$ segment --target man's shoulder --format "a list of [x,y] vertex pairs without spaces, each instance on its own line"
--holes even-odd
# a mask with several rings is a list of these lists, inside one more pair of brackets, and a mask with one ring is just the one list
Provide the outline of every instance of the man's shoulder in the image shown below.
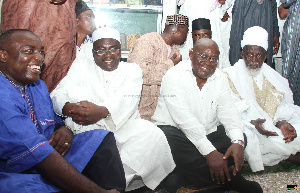
[[133,63],[125,62],[120,62],[119,65],[118,69],[122,71],[122,72],[131,74],[136,73],[141,74],[142,72],[141,68],[138,64],[131,62]]

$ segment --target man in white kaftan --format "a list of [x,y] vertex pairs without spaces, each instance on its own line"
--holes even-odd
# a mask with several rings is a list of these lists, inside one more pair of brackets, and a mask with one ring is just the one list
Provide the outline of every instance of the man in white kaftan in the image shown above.
[[[66,124],[73,129],[74,134],[95,129],[102,129],[112,131],[115,137],[125,172],[127,186],[126,191],[135,189],[145,185],[151,189],[155,189],[166,176],[174,169],[175,165],[166,138],[161,130],[150,122],[139,118],[138,105],[142,87],[142,72],[139,66],[133,63],[120,62],[121,49],[119,34],[116,30],[108,28],[100,28],[93,33],[94,48],[93,49],[95,62],[87,58],[83,58],[74,62],[66,77],[61,81],[56,90],[51,93],[55,111],[61,115],[72,114],[65,119]],[[66,104],[74,104],[89,111],[90,106],[86,103],[91,103],[99,108],[103,108],[107,110],[100,120],[92,121],[88,124],[75,116],[81,113],[76,110],[72,110],[65,113]],[[109,48],[107,51],[103,48]]]
[[[265,63],[263,63],[266,57],[266,52],[268,48],[268,35],[267,31],[260,27],[254,26],[245,31],[242,43],[242,58],[233,66],[224,70],[228,75],[231,84],[232,92],[236,102],[235,103],[241,114],[241,116],[246,125],[245,133],[247,137],[248,144],[245,150],[245,157],[253,171],[259,171],[264,169],[264,166],[272,166],[287,158],[291,162],[300,156],[296,153],[300,151],[300,138],[295,136],[299,135],[300,123],[300,108],[293,103],[292,93],[289,87],[288,81]],[[297,154],[294,156],[290,155]]]
[[[177,13],[177,6],[181,6],[179,12],[180,14],[188,16],[189,20],[189,26],[192,26],[192,21],[198,18],[206,18],[210,20],[211,24],[211,30],[213,34],[212,39],[218,44],[220,52],[219,63],[218,68],[222,69],[230,66],[229,60],[228,55],[229,57],[229,50],[225,50],[223,47],[223,43],[222,36],[226,33],[231,31],[222,31],[227,28],[222,23],[221,19],[222,19],[227,9],[231,8],[231,3],[226,3],[226,0],[224,5],[217,7],[213,6],[218,2],[224,2],[224,0],[163,0],[163,17],[162,21],[164,22],[166,17],[173,14]],[[189,57],[189,49],[193,48],[193,43],[191,33],[193,29],[189,28],[187,39],[183,46],[180,46],[180,51],[183,60],[187,60]],[[161,25],[164,26],[164,23]]]

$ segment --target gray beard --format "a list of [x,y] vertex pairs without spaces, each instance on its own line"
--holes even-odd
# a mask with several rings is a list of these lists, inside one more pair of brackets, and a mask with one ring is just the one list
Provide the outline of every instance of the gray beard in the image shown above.
[[263,0],[257,0],[258,4],[262,4],[263,2]]
[[261,68],[253,69],[252,69],[248,67],[245,69],[247,69],[248,75],[252,77],[256,77],[260,72],[261,70]]

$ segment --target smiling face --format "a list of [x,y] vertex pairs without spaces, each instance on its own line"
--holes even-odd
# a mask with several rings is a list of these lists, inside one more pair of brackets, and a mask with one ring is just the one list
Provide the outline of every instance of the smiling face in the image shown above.
[[190,57],[191,59],[193,72],[195,76],[203,80],[205,80],[211,76],[212,76],[215,71],[218,64],[219,54],[219,50],[217,44],[213,41],[209,39],[205,38],[198,41],[194,47],[190,52]]
[[27,31],[17,31],[13,32],[8,41],[3,45],[1,45],[0,52],[0,69],[7,77],[9,79],[19,85],[24,86],[39,80],[39,76],[41,72],[41,68],[43,64],[44,58],[44,47],[41,41],[36,35],[31,32]]
[[247,68],[251,70],[253,70],[260,69],[264,61],[266,60],[267,56],[267,52],[262,47],[254,45],[246,45],[243,49],[241,53],[241,56],[244,60]]
[[207,38],[211,39],[212,37],[212,31],[207,29],[199,29],[201,30],[196,30],[192,31],[192,35],[193,43],[196,43],[196,41],[203,38]]
[[121,46],[120,42],[114,39],[110,38],[104,38],[98,40],[94,42],[93,47],[93,53],[94,59],[97,65],[103,70],[108,71],[112,71],[118,68],[121,56]]

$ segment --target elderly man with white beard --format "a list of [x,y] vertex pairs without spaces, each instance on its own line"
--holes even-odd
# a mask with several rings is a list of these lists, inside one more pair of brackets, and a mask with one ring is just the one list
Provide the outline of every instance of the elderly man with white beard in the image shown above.
[[245,31],[241,45],[242,49],[241,54],[241,59],[231,67],[224,69],[228,76],[229,81],[235,101],[235,105],[239,109],[242,118],[246,125],[245,132],[248,140],[248,144],[245,150],[245,157],[249,164],[253,172],[263,170],[265,166],[273,166],[283,160],[287,160],[300,165],[300,141],[297,135],[300,128],[300,108],[294,104],[292,93],[289,87],[288,81],[265,63],[264,62],[267,57],[268,43],[268,34],[266,30],[261,27],[255,26]]

